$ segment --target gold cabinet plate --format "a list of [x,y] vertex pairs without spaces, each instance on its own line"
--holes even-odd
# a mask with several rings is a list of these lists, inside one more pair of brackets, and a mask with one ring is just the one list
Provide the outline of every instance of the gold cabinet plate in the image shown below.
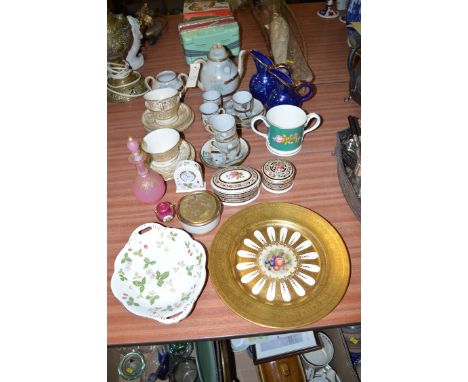
[[211,280],[217,292],[226,305],[244,319],[263,326],[275,328],[293,328],[310,324],[324,317],[336,307],[344,295],[349,284],[350,272],[350,261],[347,249],[340,235],[332,225],[319,215],[303,207],[293,204],[276,202],[278,203],[261,203],[244,209],[229,218],[220,228],[213,241],[209,254],[209,270]]

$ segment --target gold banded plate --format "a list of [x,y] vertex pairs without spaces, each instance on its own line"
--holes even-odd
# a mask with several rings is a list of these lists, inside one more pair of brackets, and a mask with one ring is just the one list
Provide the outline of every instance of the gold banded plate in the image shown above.
[[209,254],[209,270],[211,279],[215,289],[226,305],[236,313],[248,321],[267,327],[278,328],[292,328],[310,324],[324,317],[336,307],[344,295],[349,284],[350,272],[350,261],[347,249],[340,235],[331,224],[315,212],[294,204],[276,202],[257,204],[242,210],[231,217],[221,226],[214,239]]

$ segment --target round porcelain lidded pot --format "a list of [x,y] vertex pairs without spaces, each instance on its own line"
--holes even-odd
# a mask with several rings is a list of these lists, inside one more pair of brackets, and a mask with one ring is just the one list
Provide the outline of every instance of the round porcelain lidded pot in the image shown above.
[[296,174],[296,169],[293,163],[287,160],[283,159],[272,159],[264,163],[262,167],[262,186],[268,191],[274,193],[284,193],[290,190],[293,186],[294,179]]
[[195,191],[185,196],[180,199],[177,208],[177,215],[184,230],[193,234],[204,234],[209,232],[215,228],[219,224],[222,206],[220,201],[216,195],[209,191],[202,190],[204,191]]
[[258,197],[260,190],[261,175],[256,169],[244,166],[232,166],[218,171],[211,177],[211,183],[213,190],[223,203],[224,205],[231,206],[238,206],[247,204],[253,201]]

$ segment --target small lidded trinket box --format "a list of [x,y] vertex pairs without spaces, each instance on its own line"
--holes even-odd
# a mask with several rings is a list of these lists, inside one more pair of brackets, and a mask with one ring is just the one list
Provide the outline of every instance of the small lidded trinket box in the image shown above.
[[177,215],[184,230],[193,234],[204,234],[209,232],[217,226],[220,220],[222,204],[216,195],[209,191],[196,191],[187,195],[180,199],[177,208]]
[[292,188],[294,179],[296,174],[296,169],[293,163],[287,160],[283,159],[274,159],[266,161],[262,167],[262,186],[268,191],[274,193],[283,193],[288,191]]
[[231,206],[237,206],[247,204],[256,199],[259,194],[261,175],[256,169],[244,166],[232,166],[218,171],[212,176],[211,183],[213,190],[223,203],[224,205]]

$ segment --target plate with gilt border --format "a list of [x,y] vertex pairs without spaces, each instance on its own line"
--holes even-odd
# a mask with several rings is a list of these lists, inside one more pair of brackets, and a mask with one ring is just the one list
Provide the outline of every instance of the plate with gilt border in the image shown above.
[[343,297],[348,287],[350,276],[350,261],[348,251],[344,242],[337,230],[326,220],[315,212],[301,206],[289,203],[276,202],[257,204],[242,210],[231,217],[220,227],[212,243],[209,254],[209,274],[214,287],[220,297],[229,308],[248,321],[267,327],[278,328],[292,328],[311,324],[327,315],[336,307]]

